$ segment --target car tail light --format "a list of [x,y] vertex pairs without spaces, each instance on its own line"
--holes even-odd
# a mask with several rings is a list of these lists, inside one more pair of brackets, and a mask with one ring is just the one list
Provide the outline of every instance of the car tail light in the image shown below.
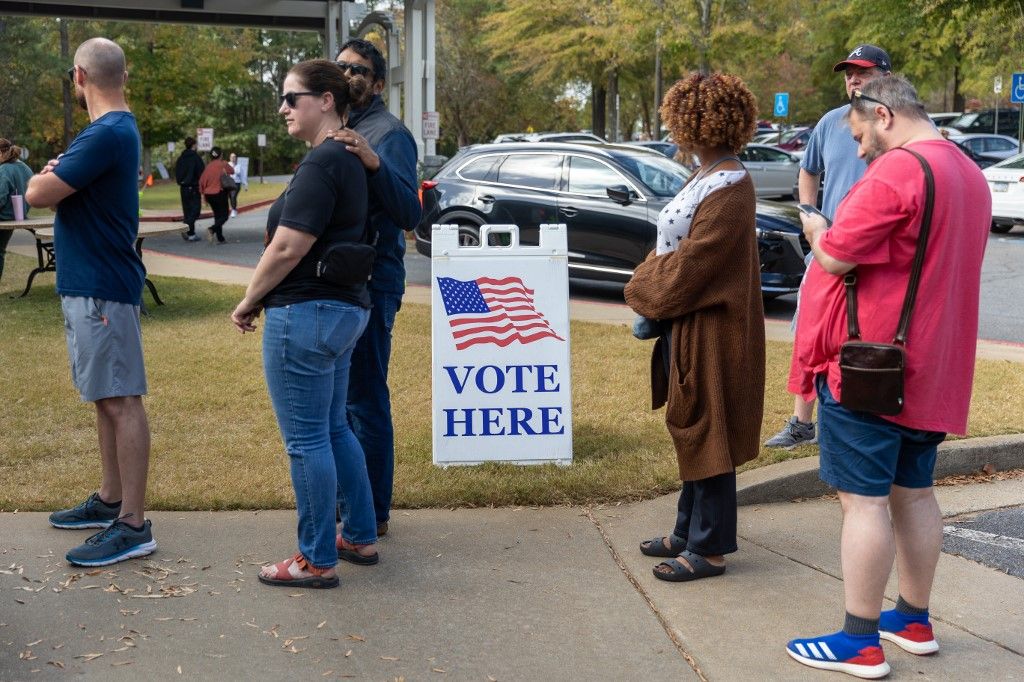
[[437,181],[425,180],[421,184],[418,194],[421,207],[423,206],[423,191],[430,190],[436,187],[438,183]]

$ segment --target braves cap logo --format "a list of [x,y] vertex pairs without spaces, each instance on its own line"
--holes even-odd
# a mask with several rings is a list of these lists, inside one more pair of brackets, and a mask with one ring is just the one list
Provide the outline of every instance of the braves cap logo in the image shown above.
[[858,47],[853,51],[849,54],[848,59],[852,59],[856,57],[860,57],[862,54],[862,47]]

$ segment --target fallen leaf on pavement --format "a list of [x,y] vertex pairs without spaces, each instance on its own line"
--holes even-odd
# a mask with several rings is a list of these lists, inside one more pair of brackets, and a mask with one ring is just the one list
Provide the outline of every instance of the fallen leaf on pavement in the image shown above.
[[323,628],[326,624],[327,622],[326,620],[321,622],[316,626],[318,630],[319,629]]
[[104,655],[103,653],[89,653],[75,656],[75,658],[79,658],[86,662],[94,660]]
[[346,658],[351,656],[352,654],[352,650],[350,649],[351,650],[347,650],[344,655]]
[[48,664],[60,669],[64,669],[65,667],[63,663],[63,662],[54,660],[56,661],[49,661],[47,662]]
[[112,661],[111,666],[116,667],[120,666],[129,665],[133,663],[132,661],[121,661],[119,662],[113,662]]
[[384,656],[380,656],[381,661],[382,660],[391,661],[398,661],[399,659],[398,657]]
[[438,673],[446,673],[447,671],[443,669],[439,668],[432,668],[432,671]]
[[365,638],[361,636],[352,634],[348,634],[347,636],[346,634],[346,639],[347,639],[360,642],[365,642]]

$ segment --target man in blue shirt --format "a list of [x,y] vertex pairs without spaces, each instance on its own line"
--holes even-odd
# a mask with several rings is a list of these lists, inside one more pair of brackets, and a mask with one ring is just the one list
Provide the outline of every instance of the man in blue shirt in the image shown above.
[[103,475],[100,488],[77,506],[50,514],[49,521],[54,527],[67,529],[100,528],[104,529],[67,553],[66,559],[74,565],[101,566],[152,553],[156,548],[149,521],[145,519],[144,504],[151,436],[141,396],[147,392],[139,314],[145,270],[134,246],[138,231],[138,202],[137,183],[141,144],[138,128],[123,94],[127,76],[124,52],[114,41],[95,37],[79,45],[68,77],[73,81],[77,102],[88,112],[91,123],[75,139],[66,151],[30,180],[25,198],[34,207],[56,207],[54,245],[57,255],[57,291],[61,298],[72,377],[83,400],[95,403]]
[[[820,175],[825,173],[821,211],[830,219],[834,217],[838,206],[853,185],[860,180],[866,170],[866,164],[858,155],[858,143],[853,139],[847,120],[847,113],[851,106],[847,103],[826,113],[815,126],[804,153],[798,178],[799,202],[816,206]],[[846,59],[835,65],[834,72],[844,72],[847,97],[851,98],[854,91],[877,78],[891,74],[891,60],[885,51],[875,45],[863,44],[853,49]],[[794,413],[780,432],[765,442],[765,446],[789,449],[804,444],[817,443],[815,426],[812,420],[814,401],[806,402],[799,396],[794,397]]]
[[348,413],[352,428],[364,450],[374,501],[379,536],[387,534],[393,487],[394,465],[394,438],[387,376],[391,347],[391,333],[405,287],[405,231],[411,230],[419,223],[421,212],[417,190],[417,145],[409,130],[387,110],[381,97],[385,85],[387,65],[383,55],[371,42],[353,38],[342,46],[336,61],[346,70],[357,103],[350,113],[346,127],[334,135],[363,162],[368,174],[369,199],[368,226],[377,236],[377,253],[369,288],[373,305],[369,324],[354,350],[349,384]]

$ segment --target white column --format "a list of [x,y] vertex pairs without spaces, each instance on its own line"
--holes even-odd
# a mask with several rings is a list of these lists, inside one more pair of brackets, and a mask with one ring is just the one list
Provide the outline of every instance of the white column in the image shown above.
[[[435,93],[436,75],[435,63],[436,9],[436,0],[426,0],[424,10],[425,16],[424,27],[424,49],[423,58],[425,67],[422,85],[424,96],[424,111],[436,111]],[[425,140],[425,155],[436,155],[436,139]]]
[[339,46],[338,37],[339,26],[347,35],[347,28],[342,20],[345,13],[342,7],[343,3],[339,0],[329,0],[326,4],[326,10],[324,34],[324,59],[334,60],[337,55]]
[[423,91],[424,61],[423,0],[406,0],[405,9],[405,84],[404,121],[416,141],[419,158],[423,159],[424,147],[422,136]]
[[387,81],[389,90],[387,101],[390,113],[397,118],[402,119],[402,97],[403,85],[405,81],[402,64],[400,34],[401,30],[395,25],[387,34],[387,58],[388,68]]

